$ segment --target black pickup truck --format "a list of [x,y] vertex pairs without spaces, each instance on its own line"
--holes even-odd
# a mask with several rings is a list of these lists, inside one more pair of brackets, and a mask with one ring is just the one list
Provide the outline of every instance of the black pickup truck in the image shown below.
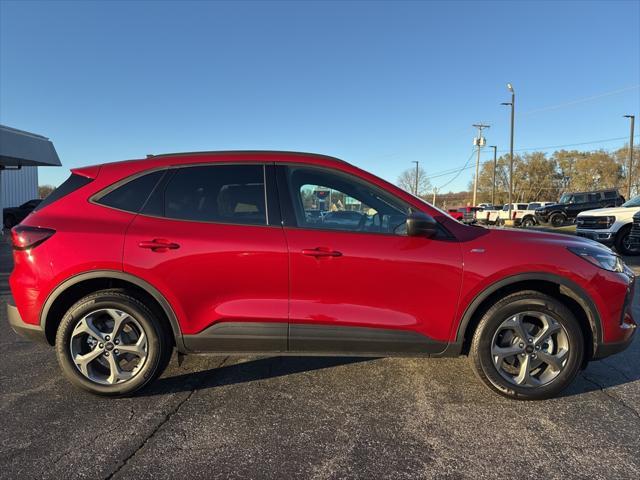
[[550,223],[555,227],[559,227],[568,221],[574,221],[577,215],[583,211],[603,208],[616,207],[622,205],[625,201],[617,189],[607,189],[605,190],[567,193],[563,194],[557,204],[552,204],[536,209],[535,214],[538,222],[546,223]]
[[28,201],[21,205],[17,207],[3,208],[3,223],[5,228],[11,228],[19,223],[30,213],[39,205],[42,200],[38,199],[34,199]]

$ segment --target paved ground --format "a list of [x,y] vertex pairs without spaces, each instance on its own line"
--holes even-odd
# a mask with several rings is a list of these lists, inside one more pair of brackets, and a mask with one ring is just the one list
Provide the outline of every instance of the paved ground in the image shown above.
[[[0,320],[0,479],[41,478],[343,478],[547,478],[640,478],[640,343],[638,339],[625,353],[590,365],[562,398],[541,402],[515,402],[493,395],[475,379],[466,359],[248,358],[188,357],[180,369],[175,361],[152,389],[135,398],[111,400],[97,398],[72,388],[59,374],[53,350],[24,341],[11,332],[2,309]],[[0,244],[0,305],[8,296],[6,280],[11,264],[8,248]]]

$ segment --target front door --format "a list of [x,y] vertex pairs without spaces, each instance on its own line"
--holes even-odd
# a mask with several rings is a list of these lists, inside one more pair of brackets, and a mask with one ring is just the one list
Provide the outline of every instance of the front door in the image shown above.
[[462,261],[460,244],[444,230],[434,238],[408,237],[405,222],[410,209],[408,204],[376,186],[348,174],[314,167],[292,165],[278,167],[278,183],[285,210],[291,210],[285,229],[290,259],[290,316],[289,347],[291,351],[341,352],[348,353],[438,353],[445,348],[456,310],[462,279]]

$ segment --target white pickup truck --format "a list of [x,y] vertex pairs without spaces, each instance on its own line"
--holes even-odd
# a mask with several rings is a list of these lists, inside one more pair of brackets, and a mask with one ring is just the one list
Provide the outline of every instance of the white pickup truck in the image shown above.
[[536,225],[539,223],[535,215],[535,210],[544,206],[557,203],[557,202],[540,201],[538,202],[532,202],[527,205],[526,209],[516,211],[516,215],[514,219],[514,225],[526,228]]
[[614,246],[619,253],[625,255],[640,255],[640,249],[634,249],[631,244],[629,238],[633,222],[633,215],[640,211],[640,196],[637,196],[618,207],[597,209],[586,211],[579,213],[576,219],[577,228],[576,232],[578,236],[585,237],[599,242],[609,246]]

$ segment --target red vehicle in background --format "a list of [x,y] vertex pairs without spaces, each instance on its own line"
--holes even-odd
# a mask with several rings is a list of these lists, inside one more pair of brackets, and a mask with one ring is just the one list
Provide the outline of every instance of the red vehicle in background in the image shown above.
[[631,309],[635,276],[616,254],[594,242],[575,237],[463,225],[440,210],[373,175],[340,160],[319,155],[284,152],[216,152],[165,155],[78,169],[13,230],[14,268],[9,280],[15,303],[7,306],[9,323],[20,335],[54,345],[63,374],[75,385],[102,396],[126,395],[141,389],[161,374],[175,348],[179,353],[400,356],[469,356],[480,379],[494,391],[515,399],[538,399],[554,396],[568,385],[587,362],[621,351],[631,343],[635,325]]

